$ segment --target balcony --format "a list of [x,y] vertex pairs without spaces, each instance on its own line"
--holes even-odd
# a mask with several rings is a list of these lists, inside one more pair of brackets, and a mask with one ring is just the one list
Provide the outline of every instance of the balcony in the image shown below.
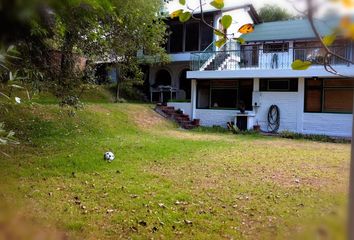
[[[247,46],[240,50],[234,50],[236,46],[232,45],[226,44],[217,51],[210,51],[210,47],[203,52],[195,52],[191,54],[191,71],[220,71],[227,70],[231,71],[235,70],[239,71],[244,70],[280,70],[291,69],[291,65],[294,60],[299,59],[303,61],[311,61],[314,66],[318,66],[323,65],[323,61],[324,49],[316,47],[308,48],[289,48],[285,50],[271,52],[260,49],[258,45],[251,46]],[[340,46],[336,47],[332,47],[331,50],[337,54],[351,60],[353,59],[353,51],[351,47]],[[329,63],[333,66],[349,67],[351,65],[337,57],[332,56]]]

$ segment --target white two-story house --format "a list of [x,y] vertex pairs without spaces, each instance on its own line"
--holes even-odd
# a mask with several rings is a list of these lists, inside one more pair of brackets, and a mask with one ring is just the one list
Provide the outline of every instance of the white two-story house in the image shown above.
[[[226,126],[228,122],[234,122],[241,128],[252,129],[254,125],[259,125],[262,131],[272,131],[275,123],[269,120],[273,113],[269,111],[271,106],[276,106],[278,110],[276,130],[281,131],[289,131],[307,134],[320,134],[351,137],[354,82],[354,66],[335,57],[330,57],[330,62],[337,72],[347,77],[339,77],[325,70],[323,66],[323,49],[315,37],[307,19],[302,19],[274,22],[262,23],[252,6],[248,5],[239,8],[208,12],[206,17],[216,28],[220,17],[224,14],[230,14],[237,20],[241,13],[249,16],[242,18],[245,22],[234,23],[234,29],[245,23],[250,22],[255,25],[255,32],[242,36],[246,42],[241,45],[231,41],[219,49],[214,46],[213,32],[201,23],[191,21],[181,25],[176,22],[170,21],[172,33],[167,47],[172,57],[172,63],[167,66],[158,67],[150,72],[150,82],[152,86],[152,100],[161,101],[172,99],[168,104],[182,110],[193,119],[199,119],[202,126]],[[338,39],[331,47],[334,52],[344,57],[352,60],[354,56],[353,42]],[[296,71],[291,69],[291,63],[296,59],[313,61],[313,65],[308,70]],[[316,21],[316,25],[322,36],[330,34],[332,30],[331,25],[325,21]],[[168,94],[154,92],[154,87],[163,85],[171,87]],[[240,105],[246,108],[246,113],[240,113]],[[191,101],[180,102],[183,98]],[[179,99],[173,103],[173,99]]]

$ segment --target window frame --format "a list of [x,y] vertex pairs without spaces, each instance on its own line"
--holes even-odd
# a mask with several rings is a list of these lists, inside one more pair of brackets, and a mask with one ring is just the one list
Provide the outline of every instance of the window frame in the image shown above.
[[[299,82],[298,78],[261,78],[259,79],[260,83],[260,86],[259,91],[262,92],[298,92],[299,90],[298,84]],[[273,89],[269,88],[269,82],[271,82],[272,81],[287,81],[288,83],[288,89]],[[296,81],[292,87],[291,81]],[[263,82],[266,81],[266,83],[265,84],[261,83]],[[264,84],[265,86],[267,88],[264,88]]]
[[305,78],[304,89],[305,89],[304,94],[304,113],[319,113],[338,114],[353,114],[353,111],[345,112],[329,111],[325,111],[324,108],[325,105],[324,100],[324,94],[325,90],[337,89],[341,89],[345,90],[352,89],[353,93],[354,91],[354,86],[352,87],[345,87],[335,86],[325,87],[324,81],[329,80],[333,80],[333,78],[331,79],[317,79],[317,81],[321,81],[321,85],[318,87],[316,88],[320,88],[321,94],[320,102],[321,106],[321,107],[320,111],[309,111],[306,109],[307,103],[307,93],[309,89],[307,83],[309,80],[313,80],[311,78],[307,78],[306,80]]
[[[218,81],[221,79],[217,80],[211,80],[213,79],[207,80],[203,80],[201,79],[197,81],[208,81],[209,83],[209,97],[208,102],[209,100],[209,105],[207,108],[203,107],[198,107],[199,105],[199,84],[197,84],[196,95],[196,109],[205,110],[237,110],[239,109],[240,99],[240,90],[241,86],[240,81],[244,81],[248,80],[252,81],[252,85],[253,87],[254,83],[253,79],[235,79],[223,80],[226,81],[235,81],[237,82],[237,86],[233,87],[218,87],[212,86],[212,81]],[[236,97],[237,97],[236,101],[236,105],[238,105],[234,108],[220,107],[213,107],[212,104],[212,89],[223,90],[221,89],[226,89],[230,90],[231,89],[236,91]],[[246,110],[248,111],[252,111],[254,107],[248,107],[248,109],[246,105]]]

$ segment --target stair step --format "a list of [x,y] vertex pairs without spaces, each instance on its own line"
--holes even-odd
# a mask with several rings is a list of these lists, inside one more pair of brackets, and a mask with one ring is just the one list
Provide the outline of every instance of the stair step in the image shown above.
[[195,122],[190,120],[189,115],[176,111],[174,107],[161,105],[162,104],[157,104],[155,108],[155,111],[159,113],[165,117],[172,120],[172,119],[179,124],[182,128],[187,129],[192,129],[199,126],[193,123]]

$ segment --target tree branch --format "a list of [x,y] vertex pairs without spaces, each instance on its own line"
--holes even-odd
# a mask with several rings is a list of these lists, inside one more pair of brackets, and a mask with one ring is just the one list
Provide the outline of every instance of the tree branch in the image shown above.
[[328,46],[323,42],[322,37],[318,31],[316,27],[314,22],[314,18],[313,13],[314,15],[313,9],[312,0],[307,0],[308,15],[308,19],[310,23],[312,30],[314,33],[316,37],[320,42],[320,43],[325,50],[326,51],[326,55],[325,58],[327,55],[331,55],[336,57],[348,63],[353,64],[354,64],[354,62],[353,61],[346,58],[335,53],[331,50],[330,50]]

